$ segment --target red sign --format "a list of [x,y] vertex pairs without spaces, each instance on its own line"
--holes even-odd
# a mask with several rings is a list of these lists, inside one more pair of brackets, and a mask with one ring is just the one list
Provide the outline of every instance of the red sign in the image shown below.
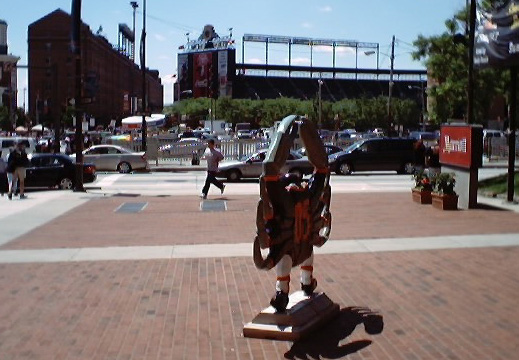
[[443,165],[450,165],[468,169],[480,167],[482,160],[482,155],[480,150],[483,145],[478,143],[480,136],[478,136],[482,129],[467,125],[458,126],[454,125],[452,126],[441,126],[440,149],[440,163]]

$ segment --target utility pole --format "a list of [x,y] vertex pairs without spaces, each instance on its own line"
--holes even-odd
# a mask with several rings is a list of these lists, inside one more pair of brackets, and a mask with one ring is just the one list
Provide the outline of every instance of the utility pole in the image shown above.
[[389,128],[391,129],[392,122],[393,118],[392,113],[392,102],[393,82],[394,62],[395,54],[394,56],[395,41],[395,37],[393,34],[391,47],[390,66],[390,74],[389,85],[388,102],[387,106],[388,116],[388,120]]
[[142,75],[142,131],[142,151],[146,152],[147,148],[147,128],[146,119],[147,105],[146,82],[146,33],[146,0],[143,0],[143,28],[142,30],[140,55]]
[[84,192],[85,190],[83,186],[83,156],[82,152],[83,148],[82,125],[82,118],[83,118],[81,109],[82,83],[81,52],[81,0],[72,0],[72,9],[71,13],[72,19],[72,49],[75,60],[75,96],[74,103],[76,120],[75,135],[76,158],[75,169],[76,180],[74,190],[76,192]]

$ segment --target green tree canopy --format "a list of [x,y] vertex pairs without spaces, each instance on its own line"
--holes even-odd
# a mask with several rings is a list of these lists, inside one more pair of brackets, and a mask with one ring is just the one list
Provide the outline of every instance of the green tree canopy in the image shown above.
[[[423,61],[428,70],[429,81],[434,85],[428,89],[428,95],[433,105],[429,112],[429,119],[437,124],[445,122],[451,119],[460,119],[465,116],[467,105],[468,64],[468,34],[465,33],[467,16],[467,10],[463,9],[444,22],[446,29],[442,34],[428,37],[421,35],[414,41],[415,51],[412,55],[414,59]],[[508,72],[497,69],[483,69],[475,72],[475,123],[484,123],[488,118],[488,111],[496,96],[504,94]],[[485,1],[483,5],[487,7],[491,5],[492,1]]]

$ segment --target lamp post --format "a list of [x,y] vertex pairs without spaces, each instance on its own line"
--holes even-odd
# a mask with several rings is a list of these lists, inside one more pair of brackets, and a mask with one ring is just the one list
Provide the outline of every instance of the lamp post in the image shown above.
[[319,79],[318,82],[319,89],[318,92],[318,101],[319,99],[318,108],[318,126],[319,132],[322,128],[322,87],[323,83],[322,79]]
[[146,26],[146,0],[143,0],[143,26],[141,40],[140,58],[141,62],[142,78],[142,126],[141,124],[142,132],[142,151],[146,152],[147,148],[147,126],[146,119],[147,105],[146,82]]
[[420,87],[416,86],[409,85],[408,87],[409,89],[413,89],[420,90],[421,98],[421,115],[422,127],[422,131],[426,132],[425,115],[426,111],[425,106],[425,93],[423,83],[422,81],[420,84]]
[[394,82],[393,84],[394,59],[395,57],[394,53],[395,41],[395,37],[393,34],[392,40],[392,44],[390,60],[390,74],[389,85],[387,109],[388,113],[388,120],[389,126],[391,126],[393,122],[392,105],[392,95]]
[[136,18],[136,9],[138,8],[138,4],[137,1],[131,1],[130,4],[132,6],[133,10],[133,37],[132,52],[131,56],[132,54],[131,60],[134,61],[135,59],[135,36]]
[[[393,87],[394,83],[393,80],[394,70],[395,48],[395,37],[393,34],[391,45],[391,55],[383,54],[381,55],[389,56],[390,62],[390,75],[388,87],[388,100],[387,104],[388,126],[389,130],[391,131],[391,127],[393,118],[392,109],[392,103]],[[372,55],[376,53],[377,55],[377,71],[379,68],[379,52],[371,51],[365,51],[364,54],[368,56]]]
[[72,34],[73,54],[75,58],[75,93],[74,104],[76,120],[75,133],[76,160],[75,169],[76,180],[74,190],[76,192],[84,192],[85,190],[83,186],[83,156],[82,152],[83,148],[82,123],[83,116],[81,106],[82,80],[81,42],[81,0],[73,0],[71,13],[72,17]]

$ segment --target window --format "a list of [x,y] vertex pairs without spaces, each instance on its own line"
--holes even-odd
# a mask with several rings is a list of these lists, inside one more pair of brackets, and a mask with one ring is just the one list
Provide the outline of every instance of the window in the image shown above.
[[102,153],[111,154],[119,154],[123,153],[118,149],[117,148],[113,148],[109,147],[111,148],[104,148],[102,149],[107,151],[106,152],[102,152]]
[[37,167],[43,166],[41,164],[41,162],[42,158],[37,157],[33,157],[31,160],[31,162],[32,166]]
[[15,141],[13,140],[3,140],[2,143],[2,148],[10,148],[15,146]]
[[50,160],[50,166],[55,166],[53,167],[60,166],[64,165],[63,159],[62,159],[58,157],[51,157]]
[[260,153],[253,157],[251,159],[252,162],[263,162],[266,156],[266,154],[267,153],[263,152],[261,153]]
[[88,155],[96,155],[100,154],[100,148],[94,148],[96,149],[91,149],[86,151],[85,154]]

